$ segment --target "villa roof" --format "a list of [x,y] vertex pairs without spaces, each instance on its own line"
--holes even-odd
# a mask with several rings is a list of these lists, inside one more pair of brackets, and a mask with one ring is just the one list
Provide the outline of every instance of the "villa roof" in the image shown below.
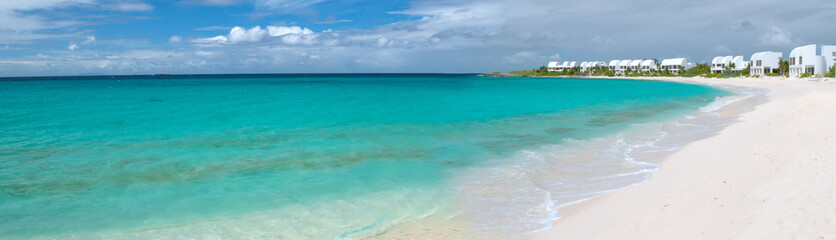
[[675,58],[671,59],[664,59],[660,65],[663,66],[680,66],[685,65],[686,59],[687,58]]
[[630,66],[633,67],[637,67],[641,65],[642,61],[643,60],[633,60],[630,62]]
[[590,62],[590,67],[607,66],[607,64],[605,62],[601,61]]
[[651,60],[650,59],[642,61],[641,66],[655,66],[654,61],[655,60]]
[[609,66],[618,66],[619,64],[619,60],[611,60],[609,64]]
[[557,65],[559,65],[557,61],[552,61],[548,63],[548,68],[555,68],[559,66]]
[[765,51],[764,52],[760,52],[756,53],[751,56],[750,61],[759,60],[763,60],[767,58],[767,57],[774,56],[779,58],[783,56],[783,53],[779,52]]
[[811,51],[816,52],[816,46],[815,44],[811,44],[811,45],[802,46],[794,48],[791,52],[789,56],[792,58],[793,57],[801,55],[803,51],[808,50],[809,52],[809,48],[810,48],[814,49]]

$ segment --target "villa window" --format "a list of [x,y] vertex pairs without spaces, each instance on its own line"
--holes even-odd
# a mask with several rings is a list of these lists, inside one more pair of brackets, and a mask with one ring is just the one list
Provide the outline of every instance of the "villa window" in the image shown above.
[[805,73],[814,74],[814,66],[807,66],[805,70]]
[[799,56],[798,59],[798,65],[802,65],[803,64],[803,60],[801,56]]

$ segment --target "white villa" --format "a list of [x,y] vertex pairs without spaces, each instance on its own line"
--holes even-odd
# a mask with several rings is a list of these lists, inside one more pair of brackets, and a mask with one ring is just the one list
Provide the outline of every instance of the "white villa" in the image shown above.
[[571,61],[565,69],[566,70],[576,67],[578,67],[577,62],[575,61]]
[[630,63],[629,67],[633,72],[637,72],[641,66],[642,60],[632,60]]
[[733,57],[731,56],[717,56],[712,60],[712,64],[710,69],[712,73],[716,74],[717,73],[721,73],[725,71],[725,67],[731,64]]
[[605,62],[601,61],[592,61],[594,62],[589,62],[588,68],[605,67],[607,67],[607,64]]
[[744,60],[744,57],[742,56],[735,56],[731,61],[731,63],[733,66],[732,70],[735,71],[741,71],[745,69],[749,66],[749,62]]
[[618,74],[624,74],[628,68],[631,62],[631,60],[621,60],[618,65],[618,69],[615,70],[615,73]]
[[611,60],[608,65],[609,69],[612,71],[616,71],[619,67],[620,60]]
[[547,71],[550,72],[558,72],[559,66],[559,62],[555,61],[550,61],[547,66]]
[[646,73],[651,71],[652,70],[656,70],[657,68],[657,67],[654,60],[645,60],[641,62],[641,72]]
[[660,70],[667,71],[674,74],[678,74],[682,71],[687,70],[693,67],[692,63],[688,62],[686,58],[674,58],[672,59],[664,59],[660,65]]
[[798,47],[792,50],[789,57],[789,77],[797,78],[801,76],[802,74],[807,73],[813,76],[820,75],[824,75],[834,63],[834,57],[836,57],[836,46],[826,45],[822,46],[821,51],[821,55],[817,55],[817,45],[814,44],[800,47]]
[[581,71],[587,71],[589,67],[590,62],[582,62],[580,65]]
[[750,71],[750,75],[755,76],[763,76],[770,73],[774,73],[779,67],[779,60],[783,57],[783,53],[777,52],[765,51],[767,52],[760,52],[753,54],[750,60],[750,64],[751,66]]

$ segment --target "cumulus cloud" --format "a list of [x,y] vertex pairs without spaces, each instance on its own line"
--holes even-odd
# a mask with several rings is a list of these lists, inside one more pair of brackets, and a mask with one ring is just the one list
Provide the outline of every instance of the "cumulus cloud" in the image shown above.
[[266,32],[259,26],[254,27],[248,30],[237,26],[232,29],[227,37],[229,42],[233,44],[243,42],[257,42],[261,41],[264,37]]
[[788,46],[794,44],[795,42],[792,37],[792,33],[773,25],[769,27],[769,29],[759,37],[759,44],[767,46]]
[[77,50],[79,47],[78,45],[74,43],[70,43],[68,47],[68,50],[73,51]]
[[175,36],[171,36],[168,41],[170,43],[178,43],[182,41],[182,37],[181,37],[177,35],[173,35]]
[[200,38],[193,40],[194,43],[211,44],[211,43],[218,44],[256,43],[266,39],[280,39],[283,43],[292,45],[299,44],[312,44],[316,38],[317,34],[309,29],[296,26],[267,26],[265,29],[258,26],[248,29],[237,26],[231,29],[229,34],[207,38]]
[[[129,58],[132,47],[112,47],[88,50],[80,38],[90,34],[83,29],[73,35],[60,37],[55,44],[61,49],[70,40],[85,51],[60,51],[66,58],[51,55],[49,59],[30,57],[4,57],[3,60],[24,63],[52,64],[51,71],[67,71],[104,66],[102,73],[183,72],[194,73],[282,71],[298,72],[471,72],[528,69],[556,59],[580,61],[629,58],[633,59],[683,57],[699,60],[713,57],[719,51],[737,55],[748,55],[754,52],[768,50],[788,52],[794,44],[805,42],[825,43],[836,36],[832,31],[821,31],[821,23],[836,21],[836,15],[830,14],[836,7],[835,1],[801,0],[800,4],[787,4],[780,0],[744,0],[736,1],[706,0],[697,2],[658,0],[628,1],[608,0],[594,1],[512,0],[410,0],[407,8],[389,13],[403,20],[362,28],[315,31],[290,23],[262,23],[236,27],[214,27],[187,26],[193,30],[219,31],[215,32],[181,32],[168,40],[192,43],[179,45],[172,51],[180,54],[148,54],[143,58]],[[96,9],[93,0],[53,0],[64,3],[30,10],[0,11],[0,22],[9,24],[0,27],[0,44],[21,45],[1,40],[19,37],[30,30],[1,32],[3,28],[36,29],[25,24],[27,19],[39,24],[37,29],[53,29],[57,26],[82,26],[77,23],[50,21],[49,12],[55,9],[90,5],[89,9]],[[315,12],[320,0],[188,0],[184,3],[208,5],[226,5],[250,3],[256,13],[295,14]],[[20,72],[20,65],[0,64],[0,73]],[[329,17],[321,21],[307,19],[305,24],[327,23],[341,20]],[[108,58],[92,56],[88,59],[78,60],[70,57],[84,54],[117,57]],[[21,22],[5,21],[2,13],[14,14]],[[30,9],[36,1],[14,0]],[[0,1],[0,10],[9,6],[7,1]],[[150,44],[146,49],[166,49]],[[771,22],[793,24],[770,26]],[[42,36],[28,35],[28,39]],[[103,40],[98,45],[109,44]],[[51,30],[39,34],[51,34]],[[28,11],[35,14],[22,15]]]

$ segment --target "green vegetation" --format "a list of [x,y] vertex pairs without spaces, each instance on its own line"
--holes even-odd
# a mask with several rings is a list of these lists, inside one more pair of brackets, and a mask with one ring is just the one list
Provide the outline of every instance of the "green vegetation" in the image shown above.
[[687,77],[693,77],[697,76],[710,75],[710,66],[706,63],[702,63],[698,64],[693,68],[686,70],[682,75],[682,76]]
[[824,76],[825,77],[833,78],[836,77],[836,65],[830,67],[828,71]]
[[804,73],[800,75],[800,78],[808,78],[813,76],[809,73]]
[[788,74],[789,66],[789,62],[785,60],[781,59],[779,59],[779,66],[778,71],[779,69],[780,74],[787,76]]
[[[576,67],[560,72],[549,72],[547,67],[543,66],[536,69],[529,70],[513,71],[509,73],[521,76],[602,76],[613,77],[618,76],[641,77],[674,77],[678,76],[687,77],[693,77],[700,76],[710,78],[721,78],[744,77],[748,77],[750,71],[749,67],[741,71],[730,71],[734,67],[730,65],[724,73],[712,74],[710,70],[710,65],[706,63],[701,63],[679,74],[675,74],[665,69],[652,70],[649,72],[643,72],[630,69],[625,70],[625,74],[617,74],[608,67],[597,67],[589,69],[585,72],[581,71],[580,67]],[[771,74],[776,76],[778,74]],[[657,67],[658,69],[658,60]]]

